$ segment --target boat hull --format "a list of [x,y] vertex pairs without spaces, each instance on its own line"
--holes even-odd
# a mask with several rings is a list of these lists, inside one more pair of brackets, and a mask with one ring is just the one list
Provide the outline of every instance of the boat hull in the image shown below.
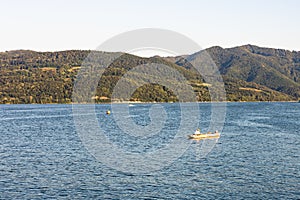
[[219,138],[220,136],[220,134],[218,133],[211,133],[213,134],[209,133],[204,133],[206,134],[196,134],[188,135],[189,139],[206,139],[215,138]]

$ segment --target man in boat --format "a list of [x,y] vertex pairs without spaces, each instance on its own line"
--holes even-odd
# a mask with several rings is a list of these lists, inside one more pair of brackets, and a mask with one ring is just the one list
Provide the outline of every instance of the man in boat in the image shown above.
[[197,134],[201,134],[199,127],[195,132],[194,134],[197,135]]

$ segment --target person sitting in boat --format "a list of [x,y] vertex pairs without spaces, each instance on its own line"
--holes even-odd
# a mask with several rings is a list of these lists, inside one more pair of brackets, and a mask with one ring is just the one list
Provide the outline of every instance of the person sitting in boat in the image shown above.
[[194,134],[196,135],[197,134],[201,134],[199,127],[195,132]]
[[218,134],[219,133],[217,129],[215,132],[215,134]]

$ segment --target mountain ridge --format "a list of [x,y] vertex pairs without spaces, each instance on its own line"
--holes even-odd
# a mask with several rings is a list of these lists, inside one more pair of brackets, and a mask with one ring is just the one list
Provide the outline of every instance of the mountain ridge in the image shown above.
[[[296,101],[300,96],[300,52],[281,49],[277,49],[262,47],[249,44],[230,48],[224,48],[216,46],[205,49],[217,66],[224,80],[225,88],[227,95],[226,100],[233,101]],[[83,62],[91,52],[100,52],[107,53],[102,51],[80,50],[71,50],[51,52],[40,52],[29,50],[14,50],[12,51],[0,52],[0,103],[71,103],[73,87],[78,72]],[[136,66],[141,64],[154,63],[167,65],[177,70],[185,76],[194,90],[198,101],[210,101],[209,87],[205,84],[203,79],[188,61],[200,55],[203,50],[189,55],[170,57],[163,57],[157,56],[145,58],[129,54],[125,54],[110,66],[104,74],[97,87],[94,101],[99,102],[110,101],[113,88],[117,81],[125,74]],[[156,101],[161,102],[178,101],[175,95],[165,87],[152,84],[137,89],[133,95],[131,100],[147,101],[147,102]],[[115,52],[107,52],[108,55],[115,55]],[[148,91],[146,95],[144,91]]]

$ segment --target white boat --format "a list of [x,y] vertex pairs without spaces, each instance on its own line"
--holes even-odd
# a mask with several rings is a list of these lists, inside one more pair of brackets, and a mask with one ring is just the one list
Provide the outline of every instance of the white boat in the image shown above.
[[218,133],[214,133],[209,132],[205,133],[202,133],[198,134],[200,133],[188,135],[189,139],[205,139],[214,138],[218,138],[220,137],[220,133],[216,132]]

